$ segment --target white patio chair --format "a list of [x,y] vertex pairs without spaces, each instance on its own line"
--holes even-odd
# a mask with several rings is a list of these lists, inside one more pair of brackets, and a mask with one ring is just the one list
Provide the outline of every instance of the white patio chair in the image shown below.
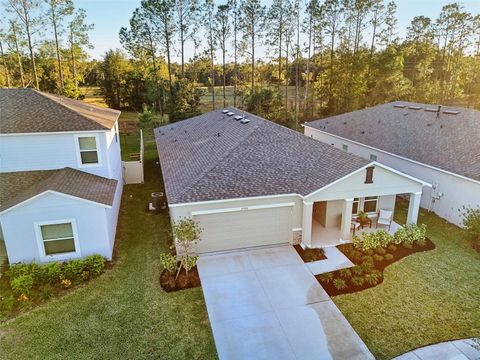
[[388,226],[389,231],[390,230],[393,218],[393,211],[388,210],[380,209],[378,213],[377,222],[376,221],[376,226],[378,229],[378,225],[384,225]]
[[351,224],[351,228],[353,232],[354,236],[356,231],[357,230],[358,230],[360,226],[360,223],[356,221],[353,221],[352,219]]

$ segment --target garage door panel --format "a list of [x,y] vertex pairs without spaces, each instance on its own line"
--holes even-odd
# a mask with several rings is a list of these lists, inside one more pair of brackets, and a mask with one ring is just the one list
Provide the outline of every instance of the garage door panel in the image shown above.
[[203,230],[201,237],[203,239],[198,243],[197,248],[200,253],[204,252],[228,250],[256,246],[286,243],[290,241],[291,233],[292,206],[274,208],[237,211],[194,216]]

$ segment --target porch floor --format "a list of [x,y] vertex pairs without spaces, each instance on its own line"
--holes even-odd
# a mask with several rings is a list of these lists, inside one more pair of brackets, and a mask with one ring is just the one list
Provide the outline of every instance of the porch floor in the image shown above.
[[[312,227],[312,231],[311,244],[312,248],[320,248],[334,246],[338,245],[346,241],[340,241],[340,228],[327,228],[323,227],[320,223],[313,219]],[[386,229],[392,236],[401,225],[393,221],[389,231],[386,226],[379,226],[377,229],[375,222],[374,220],[371,228],[367,227],[363,229],[357,229],[355,233],[358,237],[363,233],[373,232],[380,229]],[[350,233],[353,235],[353,232]]]

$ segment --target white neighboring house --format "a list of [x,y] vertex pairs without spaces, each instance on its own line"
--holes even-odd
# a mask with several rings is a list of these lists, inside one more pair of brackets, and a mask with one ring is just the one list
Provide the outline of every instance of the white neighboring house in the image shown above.
[[[197,245],[197,252],[201,253],[287,243],[299,243],[304,247],[317,247],[334,246],[351,239],[353,228],[352,220],[362,209],[372,217],[373,227],[379,210],[394,211],[396,194],[409,194],[411,200],[407,218],[407,223],[416,223],[422,189],[427,183],[378,163],[342,151],[269,121],[233,108],[215,111],[155,129],[155,136],[171,218],[175,221],[186,217],[195,219],[203,230],[201,238]],[[400,225],[392,224],[391,232]]]
[[432,184],[432,188],[425,189],[421,200],[422,207],[457,225],[462,226],[461,208],[465,206],[474,208],[480,206],[480,112],[475,110],[398,101],[303,124],[305,135],[367,159],[378,162]]
[[0,89],[0,241],[3,239],[9,263],[59,261],[83,257],[97,253],[111,260],[114,244],[117,221],[123,186],[118,123],[119,111],[102,108],[60,96],[48,94],[31,89]]

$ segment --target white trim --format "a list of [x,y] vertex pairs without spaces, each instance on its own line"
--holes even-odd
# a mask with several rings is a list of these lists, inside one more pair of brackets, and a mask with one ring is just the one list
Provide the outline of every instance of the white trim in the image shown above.
[[[77,164],[79,168],[86,168],[101,167],[102,165],[102,158],[99,134],[86,135],[82,134],[74,134],[75,144],[77,159]],[[95,139],[96,144],[97,162],[95,163],[90,163],[84,164],[82,163],[81,154],[82,151],[80,150],[79,141],[80,138],[90,138],[92,137],[96,138]],[[87,150],[90,151],[94,151],[92,150]]]
[[21,133],[6,133],[4,134],[0,133],[0,137],[19,136],[25,136],[46,135],[50,135],[71,134],[75,134],[79,133],[84,134],[88,134],[102,132],[108,132],[112,130],[110,129],[105,129],[101,130],[92,130],[80,131],[82,130],[76,131],[69,131],[47,132],[43,132]]
[[298,231],[302,231],[302,227],[298,228],[294,228],[293,227],[292,232]]
[[[81,251],[77,227],[76,220],[72,218],[67,218],[69,219],[64,219],[48,221],[34,222],[34,228],[36,236],[37,243],[39,251],[39,256],[42,261],[56,261],[69,259],[73,257],[76,258],[81,256]],[[44,241],[43,237],[41,233],[41,226],[46,225],[64,224],[65,223],[70,223],[72,227],[72,230],[75,248],[75,252],[64,253],[52,255],[47,255],[45,252]]]
[[247,201],[252,200],[273,199],[287,197],[298,197],[303,198],[303,196],[299,194],[292,193],[290,194],[283,194],[273,195],[259,196],[239,198],[224,199],[216,200],[201,201],[197,202],[182,203],[168,204],[169,208],[173,208],[177,207],[197,205],[206,205],[213,204],[230,202],[235,201]]
[[192,216],[205,215],[223,213],[235,212],[253,210],[265,209],[285,207],[290,207],[295,205],[295,203],[277,203],[279,204],[260,205],[254,206],[250,206],[234,208],[229,208],[209,210],[204,210],[190,212]]
[[[475,183],[480,184],[480,181],[446,170],[427,164],[408,158],[368,145],[349,139],[327,132],[314,128],[303,123],[302,126],[327,135],[336,138],[356,144],[360,146],[380,152],[403,160],[435,170],[444,173],[464,179]],[[314,140],[322,141],[318,139]],[[407,174],[401,173],[405,175]]]
[[105,208],[112,208],[112,206],[82,198],[67,194],[51,190],[47,190],[43,192],[27,199],[8,208],[0,212],[0,216],[7,212],[14,209],[43,195],[49,193],[65,197],[76,200],[82,201],[87,203],[101,206]]

